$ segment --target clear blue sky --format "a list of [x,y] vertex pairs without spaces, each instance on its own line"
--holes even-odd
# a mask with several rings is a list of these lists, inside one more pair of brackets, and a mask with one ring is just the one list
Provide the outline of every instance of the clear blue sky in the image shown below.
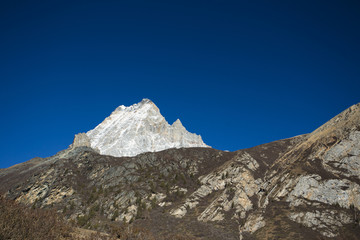
[[146,98],[153,100],[170,124],[178,118],[189,131],[200,134],[207,144],[222,150],[237,150],[276,140],[310,132],[346,108],[360,101],[360,1],[243,1],[91,1],[54,1],[1,1],[0,6],[0,97],[1,107],[0,130],[0,169],[38,156],[43,157],[51,156],[71,144],[74,134],[87,131],[95,127],[119,105],[130,105]]

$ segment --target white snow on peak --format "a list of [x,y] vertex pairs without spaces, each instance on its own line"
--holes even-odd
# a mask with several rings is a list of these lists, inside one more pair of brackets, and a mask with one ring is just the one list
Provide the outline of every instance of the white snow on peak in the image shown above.
[[178,118],[171,126],[160,113],[159,109],[150,99],[143,99],[141,102],[128,107],[122,105],[116,108],[105,120],[92,130],[86,133],[90,140],[91,147],[99,150],[101,154],[114,156],[118,157],[123,156],[134,156],[146,152],[154,152],[172,148],[203,147],[210,147],[202,141],[201,136],[188,132],[183,126]]

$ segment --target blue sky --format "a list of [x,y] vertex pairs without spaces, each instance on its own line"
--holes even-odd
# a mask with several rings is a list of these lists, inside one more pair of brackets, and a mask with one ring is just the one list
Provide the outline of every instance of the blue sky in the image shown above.
[[0,6],[0,77],[1,81],[0,96],[1,107],[0,130],[0,169],[36,157],[48,157],[70,145],[75,133],[87,131],[95,127],[119,105],[130,105],[146,98],[153,100],[170,124],[178,118],[189,131],[200,134],[207,144],[222,150],[237,150],[276,140],[310,132],[346,108],[360,101],[359,87],[360,83],[360,1],[124,1],[1,1]]

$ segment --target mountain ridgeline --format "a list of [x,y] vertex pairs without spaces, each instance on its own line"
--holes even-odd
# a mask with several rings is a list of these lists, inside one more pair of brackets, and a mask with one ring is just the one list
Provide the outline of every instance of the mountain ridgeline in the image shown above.
[[83,229],[90,229],[109,234],[113,225],[141,227],[159,239],[171,239],[175,235],[191,239],[360,239],[360,104],[350,107],[311,133],[232,152],[226,152],[213,149],[206,145],[198,135],[187,132],[179,120],[170,126],[162,116],[158,108],[150,100],[146,99],[130,107],[120,106],[95,129],[77,135],[69,148],[47,158],[36,158],[0,171],[0,191],[5,197],[32,207],[56,210],[68,221]]
[[183,126],[178,118],[171,126],[161,114],[157,106],[150,99],[144,99],[139,103],[128,107],[120,106],[108,117],[94,129],[89,131],[85,134],[77,135],[74,141],[75,146],[90,146],[94,149],[98,150],[100,154],[109,155],[117,157],[128,156],[135,156],[141,153],[148,152],[155,152],[171,148],[205,147],[209,147],[202,140],[201,136],[188,132]]

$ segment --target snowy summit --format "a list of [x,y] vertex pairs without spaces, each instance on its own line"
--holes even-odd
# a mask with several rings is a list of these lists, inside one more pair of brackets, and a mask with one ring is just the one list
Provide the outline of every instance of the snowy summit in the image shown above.
[[207,147],[210,147],[202,141],[201,136],[188,132],[178,118],[171,126],[161,114],[157,106],[150,99],[143,99],[141,102],[128,107],[120,106],[113,111],[112,114],[96,127],[85,134],[76,134],[72,147],[81,146],[90,146],[95,149],[99,150],[101,154],[114,156],[118,157],[123,156],[134,156],[146,152],[155,152],[171,148]]

